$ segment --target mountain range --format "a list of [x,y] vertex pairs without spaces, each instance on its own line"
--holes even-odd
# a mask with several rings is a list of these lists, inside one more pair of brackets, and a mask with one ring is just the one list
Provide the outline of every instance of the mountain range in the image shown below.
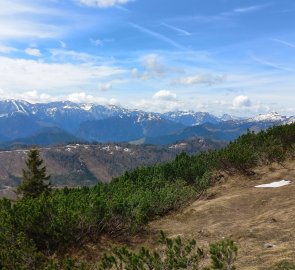
[[286,124],[294,122],[295,118],[283,116],[276,113],[272,113],[251,118],[239,118],[228,115],[218,117],[206,112],[178,111],[163,113],[146,112],[138,110],[131,110],[116,106],[104,106],[95,104],[75,103],[68,101],[32,104],[28,102],[19,100],[2,100],[0,104],[0,148],[10,148],[31,145],[47,146],[72,142],[131,142],[135,144],[149,144],[164,145],[174,143],[194,137],[206,137],[214,140],[229,141],[234,139],[248,130],[258,131],[279,124]]

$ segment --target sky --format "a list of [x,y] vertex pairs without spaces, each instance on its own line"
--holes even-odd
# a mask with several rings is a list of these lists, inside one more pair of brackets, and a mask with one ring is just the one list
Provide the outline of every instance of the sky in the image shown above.
[[261,113],[276,112],[287,115],[295,115],[295,0],[121,0],[0,0],[0,99],[22,99],[34,103],[61,100],[117,105],[149,111],[161,112],[175,110],[207,111],[219,115],[227,113],[239,116],[249,116]]

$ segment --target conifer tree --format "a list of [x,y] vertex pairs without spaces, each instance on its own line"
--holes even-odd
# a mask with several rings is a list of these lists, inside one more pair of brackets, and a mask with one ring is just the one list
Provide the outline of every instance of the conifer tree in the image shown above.
[[17,191],[19,194],[23,194],[23,197],[31,197],[35,198],[44,192],[45,193],[50,193],[50,176],[46,172],[46,166],[42,164],[45,162],[40,158],[40,154],[38,149],[34,148],[28,152],[28,156],[26,162],[26,168],[22,172],[22,183],[18,186]]

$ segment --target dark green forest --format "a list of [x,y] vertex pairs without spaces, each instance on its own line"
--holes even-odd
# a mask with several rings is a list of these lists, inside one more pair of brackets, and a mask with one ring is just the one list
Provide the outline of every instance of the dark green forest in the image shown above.
[[[112,180],[110,184],[99,183],[93,187],[84,187],[72,189],[67,188],[52,190],[35,197],[26,196],[16,201],[4,199],[0,200],[0,269],[76,269],[71,259],[66,258],[67,251],[73,247],[77,247],[89,242],[95,242],[103,235],[111,238],[126,237],[139,231],[151,220],[164,215],[196,199],[210,186],[217,182],[222,176],[222,172],[233,173],[253,174],[253,168],[258,165],[268,164],[274,162],[282,163],[286,158],[294,158],[295,130],[295,124],[281,126],[276,126],[257,134],[250,132],[240,137],[221,150],[214,150],[190,156],[185,153],[180,153],[173,161],[148,167],[140,167]],[[196,268],[140,268],[125,268],[128,269],[198,269]],[[78,264],[77,269],[88,269],[82,264]],[[61,254],[62,259],[56,259],[56,254]],[[99,269],[112,269],[107,267]],[[214,269],[226,269],[224,268],[210,268]]]

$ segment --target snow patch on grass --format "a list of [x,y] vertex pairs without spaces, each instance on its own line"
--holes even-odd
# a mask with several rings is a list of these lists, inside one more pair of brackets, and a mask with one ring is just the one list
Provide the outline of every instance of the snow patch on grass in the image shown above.
[[291,181],[287,180],[280,180],[282,181],[278,181],[266,184],[258,185],[254,187],[258,188],[276,188],[284,186],[291,184]]

